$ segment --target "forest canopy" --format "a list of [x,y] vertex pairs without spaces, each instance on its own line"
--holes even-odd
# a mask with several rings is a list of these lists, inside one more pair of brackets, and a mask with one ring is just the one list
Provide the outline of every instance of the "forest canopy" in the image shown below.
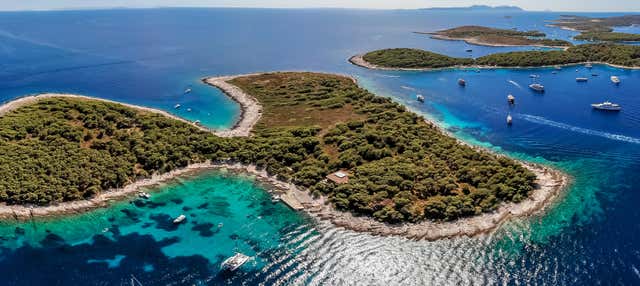
[[[137,179],[207,160],[232,160],[256,165],[269,173],[308,189],[316,195],[325,195],[337,208],[388,222],[420,221],[425,219],[450,220],[494,210],[501,202],[517,202],[525,199],[534,188],[535,175],[513,160],[477,150],[461,144],[401,105],[387,98],[377,96],[359,87],[349,78],[335,75],[311,73],[271,73],[237,78],[230,82],[257,98],[263,104],[263,115],[250,138],[220,138],[179,121],[116,104],[92,100],[64,98],[43,99],[34,104],[20,108],[0,117],[0,177],[0,200],[9,204],[46,204],[85,199],[111,188],[121,187]],[[350,177],[349,183],[336,185],[324,179],[326,175],[337,170],[348,170]]]
[[522,51],[491,54],[474,59],[450,57],[443,55],[417,49],[400,48],[379,50],[367,53],[362,57],[365,61],[381,67],[396,68],[444,68],[464,65],[469,66],[477,65],[484,66],[509,67],[534,67],[567,64],[587,62],[602,62],[616,65],[632,67],[640,67],[640,46],[601,43],[599,44],[587,44],[574,46],[564,50],[536,51]]

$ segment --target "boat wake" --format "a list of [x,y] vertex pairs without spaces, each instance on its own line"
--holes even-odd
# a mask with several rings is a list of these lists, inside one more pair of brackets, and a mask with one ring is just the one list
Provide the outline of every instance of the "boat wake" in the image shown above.
[[613,140],[631,143],[640,144],[640,138],[631,137],[623,135],[609,133],[601,131],[593,130],[575,126],[570,125],[563,123],[557,122],[538,116],[531,115],[525,114],[521,114],[517,116],[532,123],[541,124],[563,129],[588,135],[597,136]]
[[407,86],[401,86],[402,89],[411,90],[411,91],[415,91],[417,89]]
[[522,89],[522,86],[520,85],[516,82],[512,80],[509,80],[507,81],[520,89]]

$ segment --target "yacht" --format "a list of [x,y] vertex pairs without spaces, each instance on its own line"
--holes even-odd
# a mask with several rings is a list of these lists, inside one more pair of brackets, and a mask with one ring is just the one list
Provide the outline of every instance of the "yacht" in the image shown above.
[[180,104],[176,104],[174,107],[174,109],[178,109],[182,106]]
[[458,83],[459,85],[464,87],[465,85],[466,87],[466,81],[463,79],[458,79]]
[[618,104],[612,103],[608,101],[606,101],[602,103],[591,104],[591,105],[594,109],[610,111],[619,111],[621,110],[621,106]]
[[181,214],[181,215],[174,219],[173,222],[175,224],[179,224],[185,220],[186,218],[187,217],[183,214]]
[[611,76],[610,79],[614,84],[619,84],[621,82],[619,78],[620,77],[615,76]]
[[422,102],[424,102],[425,99],[423,95],[419,94],[416,95],[417,101]]
[[534,84],[530,84],[529,87],[533,90],[539,92],[544,92],[544,86],[538,83],[532,83]]
[[584,77],[577,77],[576,80],[578,82],[587,82],[588,80],[588,78]]
[[250,257],[239,252],[234,255],[228,258],[221,263],[221,267],[223,270],[230,271],[235,271],[248,261]]
[[509,113],[506,119],[507,124],[510,125],[512,124],[512,117]]
[[510,104],[514,104],[515,102],[515,97],[513,95],[509,94],[507,98],[509,103]]

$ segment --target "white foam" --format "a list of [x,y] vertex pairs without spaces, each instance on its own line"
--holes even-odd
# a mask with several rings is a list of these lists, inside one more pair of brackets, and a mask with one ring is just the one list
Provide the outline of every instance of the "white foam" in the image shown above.
[[570,125],[563,123],[557,122],[538,116],[531,115],[525,114],[515,116],[531,122],[551,126],[584,134],[588,135],[597,136],[613,140],[626,142],[631,143],[640,144],[640,138],[631,137],[623,135],[609,133],[601,131],[589,129],[584,128]]

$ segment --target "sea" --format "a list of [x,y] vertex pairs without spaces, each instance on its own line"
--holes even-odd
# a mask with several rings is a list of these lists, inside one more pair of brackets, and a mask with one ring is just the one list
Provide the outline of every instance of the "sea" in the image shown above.
[[[438,30],[461,25],[475,25],[543,31],[553,38],[568,40],[577,33],[546,26],[564,13],[485,10],[217,9],[193,8],[159,8],[154,9],[0,12],[0,102],[31,94],[46,92],[76,93],[162,109],[190,120],[199,120],[210,128],[230,128],[239,116],[239,107],[219,91],[201,82],[202,77],[273,71],[313,71],[354,75],[361,86],[380,96],[390,97],[439,124],[460,139],[519,159],[545,164],[562,170],[572,176],[572,184],[543,214],[512,220],[488,235],[418,242],[400,237],[379,237],[338,228],[271,201],[268,189],[253,177],[221,171],[207,171],[180,178],[152,190],[148,202],[132,198],[111,203],[109,207],[66,217],[0,222],[0,285],[233,285],[640,285],[640,72],[603,66],[524,69],[454,69],[426,72],[372,71],[348,64],[349,56],[376,49],[398,47],[420,48],[457,57],[476,57],[492,53],[535,49],[470,46],[462,42],[436,40],[413,32]],[[220,263],[238,250],[253,258],[236,272],[220,272]],[[607,100],[623,105],[622,111],[615,113],[594,111],[589,104]],[[528,87],[534,80],[546,86],[545,94],[533,93]],[[187,218],[184,224],[173,225],[170,220],[183,213]],[[506,98],[509,93],[516,97],[516,105],[509,107]],[[618,75],[623,83],[615,86],[608,77]],[[458,77],[468,81],[464,89],[456,84]],[[575,77],[589,77],[588,82],[576,83]],[[415,101],[417,93],[425,96],[425,103]],[[505,123],[508,114],[514,118],[511,127]],[[608,16],[621,14],[591,14],[582,16]],[[636,32],[637,27],[615,29]]]

